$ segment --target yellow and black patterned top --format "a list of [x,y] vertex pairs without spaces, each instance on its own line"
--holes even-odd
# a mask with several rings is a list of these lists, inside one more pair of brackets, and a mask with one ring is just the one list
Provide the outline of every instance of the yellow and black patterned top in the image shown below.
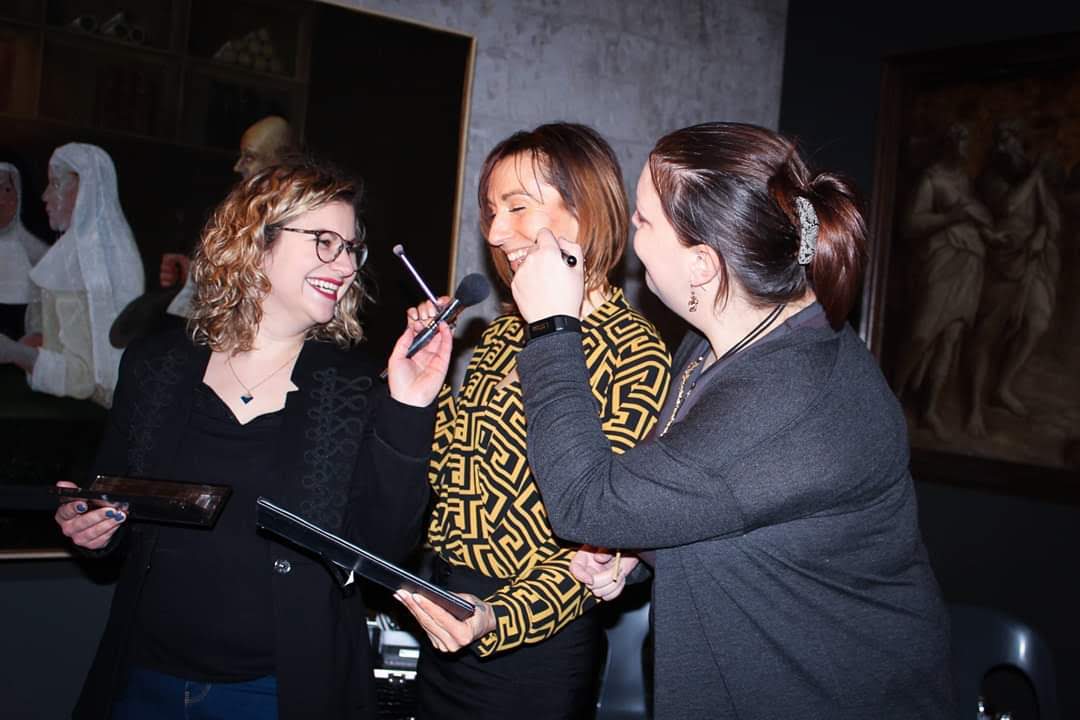
[[[497,630],[479,639],[475,650],[484,656],[550,637],[593,605],[593,596],[568,571],[575,547],[555,539],[527,460],[524,407],[519,382],[499,383],[516,368],[516,356],[525,344],[523,321],[517,315],[498,317],[485,332],[469,363],[461,393],[455,398],[446,386],[440,396],[429,478],[438,497],[429,528],[429,541],[436,552],[451,565],[465,566],[489,577],[506,578],[507,584],[490,598],[497,620]],[[670,357],[654,326],[629,307],[621,290],[614,289],[610,298],[582,322],[583,346],[604,431],[619,454],[643,439],[657,420],[670,382]]]

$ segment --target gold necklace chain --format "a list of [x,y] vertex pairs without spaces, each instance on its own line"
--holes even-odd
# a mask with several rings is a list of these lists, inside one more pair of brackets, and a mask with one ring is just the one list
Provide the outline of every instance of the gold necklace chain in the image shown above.
[[659,437],[664,437],[674,422],[678,415],[680,407],[683,402],[692,390],[692,385],[690,391],[687,390],[687,383],[694,370],[704,362],[705,354],[699,356],[687,366],[683,373],[679,389],[674,406],[666,424],[659,434]]
[[254,398],[254,390],[266,382],[277,374],[298,357],[300,350],[293,354],[280,366],[257,383],[249,387],[240,378],[232,364],[232,355],[227,356],[225,362],[233,376],[245,391],[246,395],[241,395],[241,400],[245,405],[251,402]]
[[[786,307],[786,303],[782,303],[777,306],[739,341],[718,358],[716,362],[721,362],[739,352],[749,345],[771,325],[781,314]],[[687,389],[687,383],[694,370],[698,368],[704,361],[710,351],[706,351],[689,364],[683,373],[678,394],[671,415],[658,437],[664,437],[678,416],[679,409],[684,401],[696,385],[696,382]]]

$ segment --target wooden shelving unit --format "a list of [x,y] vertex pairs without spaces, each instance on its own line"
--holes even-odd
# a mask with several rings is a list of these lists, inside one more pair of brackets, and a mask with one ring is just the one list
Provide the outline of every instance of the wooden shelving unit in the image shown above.
[[269,114],[282,114],[302,137],[308,100],[312,22],[312,5],[279,0],[6,0],[0,4],[0,99],[0,115],[50,121],[187,146],[235,151],[237,138],[249,124]]

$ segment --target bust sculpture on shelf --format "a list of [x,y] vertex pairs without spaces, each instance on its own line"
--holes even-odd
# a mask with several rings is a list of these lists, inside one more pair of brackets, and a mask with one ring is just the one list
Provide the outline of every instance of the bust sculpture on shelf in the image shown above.
[[259,120],[246,129],[240,140],[240,156],[233,168],[245,180],[264,168],[276,163],[284,156],[296,150],[296,140],[291,127],[285,119],[279,116],[268,116]]
[[[294,132],[288,122],[280,116],[266,116],[248,127],[241,136],[239,156],[232,169],[245,180],[265,168],[275,164],[288,155],[297,151],[298,146]],[[190,303],[194,292],[188,273],[190,259],[187,255],[176,253],[163,254],[160,272],[160,283],[163,288],[182,288],[168,304],[166,313],[177,317],[186,318],[190,316],[191,308]]]

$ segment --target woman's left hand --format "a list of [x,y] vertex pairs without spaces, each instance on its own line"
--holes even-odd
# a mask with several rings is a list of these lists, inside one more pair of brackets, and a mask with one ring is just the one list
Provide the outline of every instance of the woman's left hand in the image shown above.
[[414,323],[409,323],[395,345],[388,361],[388,383],[391,397],[404,404],[420,407],[428,406],[438,395],[448,371],[452,346],[452,333],[445,323],[439,323],[436,335],[410,358],[405,357],[409,347],[418,332]]
[[[511,285],[513,296],[519,312],[524,320],[529,323],[556,315],[568,315],[576,318],[580,316],[584,292],[584,262],[580,246],[563,238],[557,238],[545,227],[538,234],[535,248],[529,253],[516,272]],[[561,253],[577,258],[574,267],[568,266]]]
[[639,559],[633,555],[613,554],[602,549],[584,546],[576,552],[571,561],[570,569],[573,576],[588,587],[599,600],[610,601],[619,596],[625,587],[627,575],[638,565]]
[[458,620],[445,610],[421,595],[399,590],[395,594],[395,598],[402,602],[423,628],[432,644],[438,651],[450,653],[455,652],[496,629],[496,621],[491,605],[470,594],[459,593],[459,596],[476,606],[476,610],[473,615],[465,620]]

